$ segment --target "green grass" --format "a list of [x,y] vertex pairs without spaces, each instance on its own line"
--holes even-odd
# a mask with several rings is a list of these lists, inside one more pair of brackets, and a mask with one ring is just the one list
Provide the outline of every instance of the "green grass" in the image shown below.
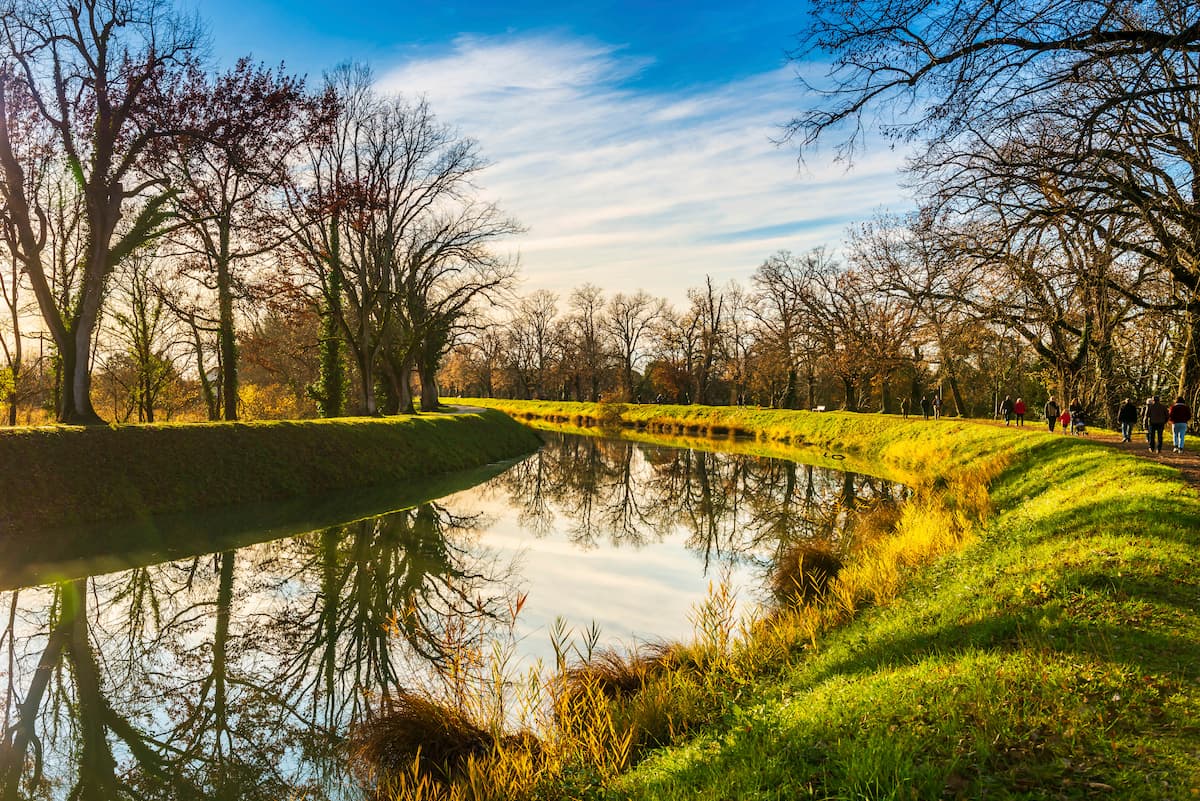
[[419,480],[510,458],[536,449],[540,441],[535,433],[493,410],[470,414],[283,422],[184,424],[108,427],[40,427],[0,431],[0,463],[4,469],[4,500],[0,507],[0,536],[15,536],[41,529],[315,495],[341,489]]
[[[1200,497],[1169,467],[1081,440],[950,420],[929,422],[871,415],[641,406],[602,409],[580,405],[480,401],[513,411],[579,424],[607,415],[608,421],[646,430],[737,431],[769,441],[843,452],[911,476],[922,497],[969,512],[968,530],[954,545],[888,563],[900,577],[895,592],[858,597],[838,626],[811,629],[792,623],[754,630],[722,669],[705,679],[701,717],[675,737],[672,745],[650,751],[617,778],[577,777],[543,795],[633,799],[817,798],[821,799],[1060,798],[1178,799],[1200,797]],[[908,538],[936,537],[937,516],[912,523]],[[884,581],[882,568],[866,580]]]

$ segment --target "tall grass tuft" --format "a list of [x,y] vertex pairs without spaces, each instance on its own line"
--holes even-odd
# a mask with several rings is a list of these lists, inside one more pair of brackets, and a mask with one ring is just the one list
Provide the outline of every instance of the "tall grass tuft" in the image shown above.
[[772,598],[782,606],[807,604],[823,597],[830,582],[836,577],[843,567],[843,560],[829,549],[807,542],[800,542],[792,545],[783,553],[774,566],[770,578]]
[[448,783],[462,772],[466,760],[493,751],[497,741],[488,730],[477,725],[460,712],[421,695],[401,690],[390,702],[384,711],[356,727],[349,744],[352,763],[361,777],[369,781],[410,775],[422,784],[433,782]]

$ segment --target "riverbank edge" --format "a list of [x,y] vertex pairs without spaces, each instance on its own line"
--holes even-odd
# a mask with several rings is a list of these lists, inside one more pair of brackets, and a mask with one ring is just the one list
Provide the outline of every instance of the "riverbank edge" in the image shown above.
[[500,411],[480,409],[456,414],[431,414],[386,418],[344,418],[324,420],[86,427],[61,426],[0,430],[0,463],[4,469],[5,501],[0,507],[0,536],[18,536],[27,531],[154,516],[321,494],[354,487],[401,483],[474,468],[533,452],[542,444],[537,434]]
[[795,446],[876,456],[912,477],[921,497],[949,501],[978,481],[985,493],[970,532],[934,558],[906,565],[897,596],[864,606],[853,619],[795,648],[773,669],[726,683],[716,716],[671,747],[658,749],[589,797],[641,799],[762,797],[833,798],[1043,797],[1084,798],[1113,791],[1126,798],[1200,796],[1200,498],[1173,468],[1076,438],[946,419],[933,421],[867,414],[791,412],[773,410],[479,400],[521,418],[669,432],[739,434]]

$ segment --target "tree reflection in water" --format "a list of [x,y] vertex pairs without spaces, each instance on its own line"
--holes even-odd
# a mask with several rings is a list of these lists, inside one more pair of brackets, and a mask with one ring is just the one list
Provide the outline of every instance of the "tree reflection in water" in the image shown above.
[[0,692],[4,692],[4,727],[0,745],[0,799],[70,798],[82,801],[134,798],[253,799],[355,797],[339,746],[348,725],[375,712],[414,681],[414,670],[446,661],[449,649],[482,644],[506,628],[520,581],[499,551],[486,548],[488,520],[460,511],[482,497],[504,496],[527,534],[543,538],[556,531],[579,549],[642,548],[682,531],[689,551],[699,556],[706,573],[717,565],[740,564],[765,571],[780,552],[798,540],[844,544],[854,526],[856,505],[892,497],[899,491],[886,481],[768,459],[632,444],[625,441],[550,435],[546,448],[481,488],[405,511],[250,547],[0,594]]
[[432,504],[287,540],[124,572],[5,593],[8,618],[0,648],[0,666],[5,678],[5,726],[0,758],[2,798],[61,797],[84,799],[154,798],[270,799],[329,796],[331,788],[351,786],[335,750],[347,725],[385,702],[405,679],[413,655],[432,662],[443,659],[447,625],[454,625],[456,642],[463,638],[463,621],[471,621],[470,636],[486,639],[507,603],[511,578],[472,537],[481,521]]
[[889,480],[762,457],[640,444],[628,441],[546,433],[547,447],[491,482],[505,490],[529,531],[544,534],[558,519],[573,543],[581,548],[639,546],[663,540],[682,527],[687,535],[687,547],[702,556],[706,573],[717,563],[752,563],[768,569],[778,555],[797,542],[821,543],[834,548],[847,548],[862,510],[903,499],[907,491]]

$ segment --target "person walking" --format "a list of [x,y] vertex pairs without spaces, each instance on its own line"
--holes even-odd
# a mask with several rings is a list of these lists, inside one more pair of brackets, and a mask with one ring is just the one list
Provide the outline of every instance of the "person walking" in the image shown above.
[[1013,405],[1013,409],[1016,419],[1016,425],[1019,427],[1023,427],[1025,413],[1026,415],[1027,408],[1022,398],[1018,398]]
[[1049,432],[1053,433],[1056,424],[1062,411],[1052,394],[1044,406],[1044,413],[1048,426]]
[[1061,413],[1059,420],[1061,424],[1061,429],[1063,434],[1069,434],[1072,421],[1071,413],[1068,409],[1064,409]]
[[1157,395],[1148,400],[1144,412],[1144,424],[1146,428],[1149,451],[1161,453],[1164,427],[1169,419],[1169,409],[1161,403]]
[[1068,408],[1070,415],[1071,432],[1074,434],[1086,433],[1085,425],[1085,416],[1084,407],[1076,397],[1071,402]]
[[929,420],[931,411],[931,404],[928,395],[923,395],[920,402],[921,409],[925,420]]
[[1006,395],[1000,405],[999,410],[1000,414],[1003,416],[1006,426],[1010,425],[1012,419],[1013,409],[1013,403],[1010,396]]
[[1184,453],[1184,442],[1188,424],[1191,418],[1191,410],[1182,396],[1178,396],[1168,411],[1168,419],[1172,425],[1173,453]]
[[1123,402],[1118,411],[1117,417],[1123,442],[1131,442],[1131,438],[1134,425],[1137,421],[1138,417],[1138,407],[1127,397]]
[[933,417],[935,420],[940,419],[940,415],[942,410],[942,400],[940,392],[934,395],[931,402],[932,406]]
[[901,409],[902,417],[906,420],[909,416],[911,404],[910,398],[906,397],[901,400]]

